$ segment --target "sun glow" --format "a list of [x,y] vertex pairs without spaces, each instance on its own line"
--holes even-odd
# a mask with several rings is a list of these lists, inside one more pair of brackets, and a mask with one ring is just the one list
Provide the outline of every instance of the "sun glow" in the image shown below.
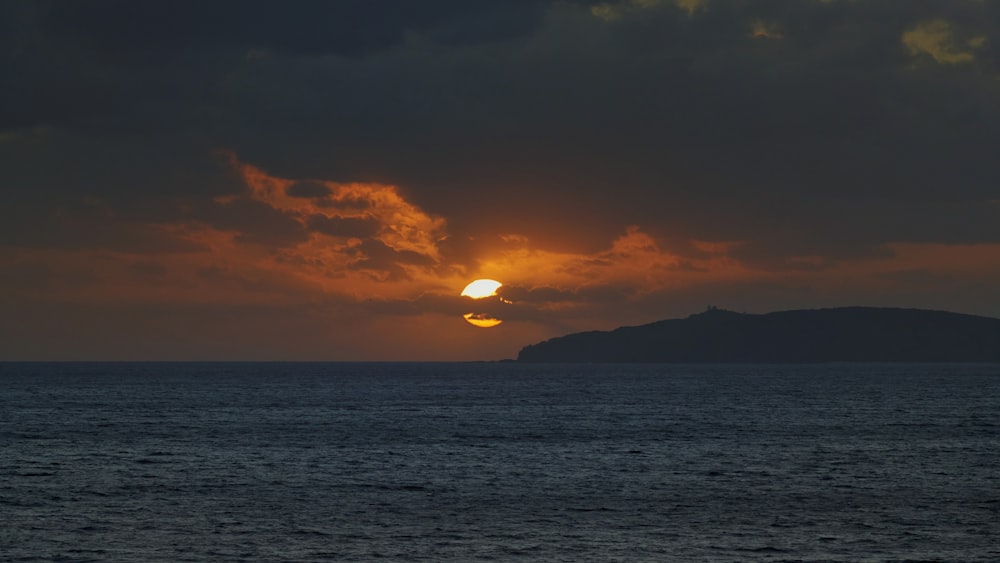
[[477,279],[466,286],[461,293],[461,296],[470,297],[474,299],[478,299],[495,296],[498,288],[502,286],[502,283],[489,279]]

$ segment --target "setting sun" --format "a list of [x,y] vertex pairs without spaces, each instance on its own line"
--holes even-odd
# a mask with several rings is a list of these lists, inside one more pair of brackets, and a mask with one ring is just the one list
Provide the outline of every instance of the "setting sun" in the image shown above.
[[[497,296],[497,289],[501,287],[503,283],[490,279],[477,279],[466,286],[461,293],[461,296],[468,297],[478,301]],[[482,328],[489,328],[494,327],[502,323],[503,321],[490,313],[482,312],[471,312],[462,316],[471,325]]]
[[503,283],[489,279],[477,279],[466,286],[461,293],[461,296],[472,297],[470,298],[479,299],[489,297],[496,295],[496,291]]
[[462,316],[468,323],[481,328],[489,328],[494,327],[502,323],[502,320],[488,316],[488,315],[476,313],[469,313]]

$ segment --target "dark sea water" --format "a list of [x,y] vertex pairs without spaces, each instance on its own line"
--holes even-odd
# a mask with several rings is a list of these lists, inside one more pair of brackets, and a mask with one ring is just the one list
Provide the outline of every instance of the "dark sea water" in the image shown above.
[[806,366],[535,365],[503,364],[0,364],[0,560],[27,561],[478,561],[715,561],[1000,560],[1000,365],[830,365]]

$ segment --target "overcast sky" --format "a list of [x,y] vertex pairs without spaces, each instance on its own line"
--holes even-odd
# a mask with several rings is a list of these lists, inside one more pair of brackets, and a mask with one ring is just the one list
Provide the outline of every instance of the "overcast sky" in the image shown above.
[[[568,332],[633,325],[700,312],[709,305],[746,312],[853,305],[920,307],[1000,317],[1000,2],[992,0],[584,0],[86,1],[13,1],[0,2],[0,359],[451,360],[513,358],[522,346]],[[458,293],[477,277],[502,281],[501,296],[476,303]],[[505,321],[495,328],[474,328],[461,316],[484,311]]]

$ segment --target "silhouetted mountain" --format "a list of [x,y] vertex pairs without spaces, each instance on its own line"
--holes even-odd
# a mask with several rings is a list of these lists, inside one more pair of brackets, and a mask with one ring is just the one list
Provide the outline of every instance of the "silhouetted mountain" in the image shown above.
[[682,319],[666,320],[639,326],[571,334],[524,347],[517,356],[520,362],[624,362],[677,363],[788,363],[845,362],[1000,362],[1000,319],[945,312],[911,309],[849,307],[828,309],[787,311],[764,314],[745,314],[711,308],[705,312]]

